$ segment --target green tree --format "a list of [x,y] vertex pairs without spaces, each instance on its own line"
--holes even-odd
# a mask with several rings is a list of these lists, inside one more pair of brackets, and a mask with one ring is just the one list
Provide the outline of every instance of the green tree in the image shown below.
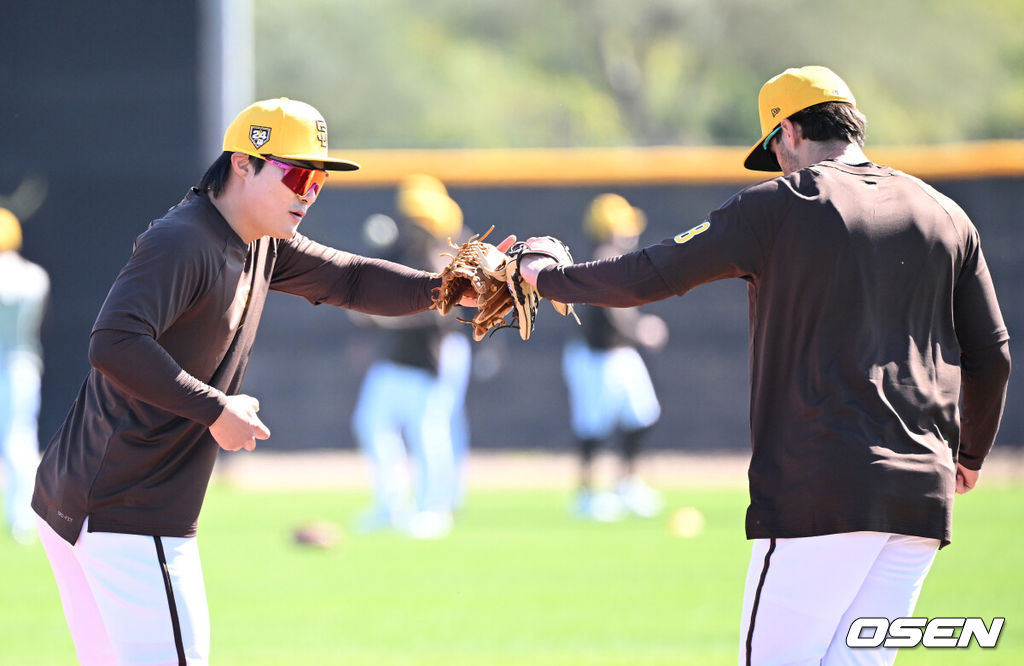
[[1024,4],[1018,0],[904,0],[900,2],[784,0],[769,4],[752,0],[467,0],[255,0],[257,95],[304,98],[323,110],[341,147],[480,147],[745,144],[758,135],[756,92],[765,79],[787,67],[813,63],[830,66],[849,82],[869,120],[870,143],[926,143],[995,138],[1024,138]]

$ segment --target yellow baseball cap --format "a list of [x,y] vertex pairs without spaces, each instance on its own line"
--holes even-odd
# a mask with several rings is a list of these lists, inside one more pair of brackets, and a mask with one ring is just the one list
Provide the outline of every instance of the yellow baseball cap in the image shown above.
[[588,235],[595,239],[602,240],[610,236],[625,237],[631,237],[638,236],[646,226],[646,217],[642,210],[633,206],[622,196],[612,193],[604,193],[596,197],[588,207],[584,220],[584,228]]
[[226,130],[223,143],[223,151],[238,152],[258,157],[271,155],[282,159],[308,162],[323,170],[348,171],[360,169],[359,165],[353,162],[328,157],[328,135],[326,123],[321,115],[312,105],[285,97],[255,102],[238,114]]
[[442,239],[454,236],[462,229],[463,215],[461,208],[449,195],[443,183],[435,177],[427,174],[410,174],[400,181],[396,198],[396,206],[401,213],[436,237]]
[[807,66],[798,68],[790,68],[770,79],[762,87],[759,94],[759,114],[762,136],[743,162],[746,169],[760,171],[782,171],[774,155],[766,146],[768,139],[782,120],[808,107],[825,102],[834,101],[846,102],[856,107],[856,102],[847,84],[829,68],[822,66]]
[[5,252],[13,250],[18,250],[22,244],[22,232],[20,224],[16,216],[10,211],[5,208],[0,208],[0,252]]

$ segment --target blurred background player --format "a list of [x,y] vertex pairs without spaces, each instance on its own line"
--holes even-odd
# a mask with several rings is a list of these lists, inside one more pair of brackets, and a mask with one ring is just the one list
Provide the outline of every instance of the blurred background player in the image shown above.
[[49,290],[49,277],[44,269],[21,256],[22,233],[18,218],[6,208],[0,208],[0,454],[4,470],[5,510],[7,525],[15,540],[24,544],[33,542],[37,532],[35,515],[31,508],[31,498],[39,456],[38,427],[42,365],[40,330]]
[[[668,328],[660,317],[639,312],[637,308],[611,309],[588,305],[581,308],[581,336],[570,340],[563,351],[563,371],[569,394],[573,430],[579,446],[579,487],[573,508],[579,517],[603,522],[617,520],[630,513],[642,517],[654,517],[663,509],[664,501],[660,493],[647,485],[637,472],[637,459],[645,438],[660,415],[660,406],[647,369],[637,347],[658,351],[666,344]],[[620,195],[606,192],[596,197],[586,211],[583,224],[587,237],[595,244],[591,259],[599,260],[635,250],[646,223],[645,214]],[[596,490],[593,470],[595,454],[601,445],[616,436],[621,437],[619,452],[619,477],[613,492]]]
[[[468,423],[465,412],[465,399],[470,370],[470,342],[453,317],[441,317],[436,311],[427,311],[407,318],[359,318],[379,328],[385,347],[382,357],[370,365],[362,385],[353,416],[353,432],[372,467],[373,507],[361,518],[361,530],[393,528],[418,538],[443,538],[452,527],[452,514],[462,500],[462,468],[468,448]],[[439,180],[429,175],[413,174],[400,181],[396,195],[397,221],[383,214],[368,218],[364,232],[383,257],[437,272],[449,261],[443,254],[453,252],[447,240],[458,241],[463,234],[462,211]]]

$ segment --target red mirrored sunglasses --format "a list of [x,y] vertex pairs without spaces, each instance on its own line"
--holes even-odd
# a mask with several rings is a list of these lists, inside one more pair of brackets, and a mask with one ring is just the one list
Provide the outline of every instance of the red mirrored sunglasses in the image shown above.
[[315,196],[320,190],[326,180],[328,173],[323,170],[306,168],[282,162],[269,157],[262,157],[265,161],[284,170],[281,180],[290,190],[301,196],[307,196],[311,190]]

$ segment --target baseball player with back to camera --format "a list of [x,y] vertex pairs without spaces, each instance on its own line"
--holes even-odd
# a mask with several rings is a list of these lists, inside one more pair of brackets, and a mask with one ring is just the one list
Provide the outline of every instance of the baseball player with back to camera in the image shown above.
[[32,505],[39,517],[39,535],[53,569],[69,629],[81,664],[205,664],[209,662],[210,624],[196,536],[199,513],[219,450],[251,450],[271,433],[258,417],[259,400],[239,392],[267,295],[272,290],[375,315],[405,315],[429,309],[439,277],[388,261],[358,256],[319,244],[296,231],[331,171],[352,171],[359,165],[327,156],[327,126],[317,109],[301,102],[283,98],[257,102],[244,109],[226,129],[222,153],[186,197],[137,237],[132,254],[112,286],[93,327],[89,345],[90,371],[68,416],[41,456]]
[[[956,203],[914,177],[871,162],[862,151],[865,121],[847,85],[827,67],[811,66],[785,70],[765,83],[758,98],[762,135],[744,162],[748,170],[782,171],[784,175],[742,190],[703,220],[659,244],[601,261],[578,265],[537,254],[520,255],[518,268],[543,297],[563,302],[626,307],[678,296],[701,284],[728,277],[747,281],[749,298],[752,450],[746,532],[753,544],[744,597],[739,660],[741,664],[891,664],[895,649],[849,649],[845,640],[853,619],[910,617],[938,548],[950,543],[954,495],[973,489],[1002,417],[1010,365],[1008,337],[975,226]],[[525,242],[544,250],[551,240],[537,237]]]

